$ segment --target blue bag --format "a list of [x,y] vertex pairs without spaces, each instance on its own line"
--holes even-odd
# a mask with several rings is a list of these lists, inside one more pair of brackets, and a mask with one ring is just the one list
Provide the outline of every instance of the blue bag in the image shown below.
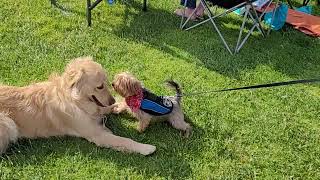
[[312,7],[310,6],[303,6],[299,8],[296,8],[297,11],[303,12],[307,14],[311,14],[312,12]]
[[280,4],[276,10],[275,11],[275,12],[272,24],[271,23],[272,19],[273,11],[269,12],[265,14],[264,19],[265,23],[269,25],[271,24],[271,28],[275,30],[277,30],[281,29],[284,25],[286,21],[288,10],[288,6],[284,4]]

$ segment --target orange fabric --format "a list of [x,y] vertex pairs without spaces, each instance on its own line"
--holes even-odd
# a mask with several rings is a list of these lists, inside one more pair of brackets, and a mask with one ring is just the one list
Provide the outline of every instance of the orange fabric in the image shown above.
[[286,22],[294,26],[294,28],[299,30],[305,33],[306,34],[317,37],[320,37],[320,17],[315,16],[304,13],[290,9],[289,8],[287,17]]
[[[286,23],[293,25],[295,29],[297,29],[306,34],[316,37],[320,37],[320,17],[311,15],[301,12],[292,9],[288,9],[288,13],[286,21]],[[270,7],[267,7],[267,12],[269,12],[271,11],[275,8],[275,4],[271,4]],[[257,9],[257,11],[262,12],[263,9]]]

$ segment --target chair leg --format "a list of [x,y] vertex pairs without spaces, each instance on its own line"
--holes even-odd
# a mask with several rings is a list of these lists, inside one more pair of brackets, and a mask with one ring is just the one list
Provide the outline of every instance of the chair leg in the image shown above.
[[287,0],[288,3],[291,9],[293,9],[293,6],[291,0]]
[[147,0],[143,0],[143,6],[142,10],[145,11],[147,11]]
[[247,21],[247,17],[250,9],[247,4],[245,7],[245,13],[242,24],[240,30],[236,46],[235,47],[235,52],[236,54],[239,50],[238,48],[242,37],[242,33],[246,22]]
[[185,13],[187,6],[186,8],[187,2],[189,0],[185,0],[184,4],[183,15],[181,18],[180,27],[181,29],[185,29],[184,28],[193,16],[197,10],[198,7],[196,7],[194,11],[189,16],[184,23],[184,20],[186,15],[186,11]]
[[304,0],[303,2],[303,6],[307,6],[309,4],[310,0]]
[[185,13],[187,2],[189,0],[185,0],[184,3],[184,8],[183,6],[184,10],[183,8],[184,13],[183,11],[183,16],[181,18],[180,27],[182,30],[187,23],[188,21],[188,18],[184,24],[185,14]]
[[102,2],[102,0],[97,0],[92,3],[94,4],[91,4],[91,0],[87,0],[87,5],[86,14],[87,18],[88,26],[91,26],[91,12],[96,6]]
[[87,0],[86,14],[88,26],[90,27],[91,25],[91,7],[90,9],[91,5],[91,0]]
[[262,37],[266,37],[264,34],[264,32],[262,28],[262,26],[261,28],[258,24],[257,26],[258,22],[259,21],[256,21],[253,15],[249,12],[250,13],[248,13],[250,17],[254,22],[254,24],[262,35],[264,36]]
[[204,1],[206,0],[201,0],[201,2],[204,7],[204,8],[208,15],[210,20],[213,25],[214,29],[218,32],[218,34],[224,45],[228,51],[231,55],[233,54],[230,48],[224,38],[216,24],[214,20],[213,19],[213,15],[209,8],[208,4]]
[[58,0],[50,0],[51,4],[52,5],[56,6],[57,2],[56,1]]
[[253,32],[255,28],[259,28],[258,27],[256,23],[249,31],[245,37],[244,37],[242,41],[238,46],[237,48],[236,46],[236,50],[235,53],[238,53],[248,39],[249,37]]
[[[251,3],[244,3],[227,10],[224,13],[216,15],[212,13],[206,1],[207,0],[200,0],[200,3],[203,5],[204,9],[208,15],[208,19],[202,21],[192,26],[185,29],[186,30],[188,30],[210,21],[212,24],[214,29],[218,34],[221,40],[225,47],[231,55],[237,53],[243,46],[255,29],[256,28],[260,31],[263,36],[265,37],[265,33],[261,24],[261,20],[264,14],[265,14],[265,10],[260,16],[258,14]],[[218,18],[227,14],[231,12],[240,7],[243,7],[245,4],[245,15],[244,15],[242,24],[240,30],[237,42],[236,43],[235,49],[232,51],[218,27],[215,21],[215,18]],[[244,33],[244,27],[249,18],[253,20],[254,24],[247,34],[245,36],[243,39],[242,37]],[[180,27],[184,28],[186,24],[190,19],[190,16],[183,24],[184,17],[182,17]],[[251,9],[252,11],[254,13],[251,13]],[[270,1],[269,6],[271,3]]]
[[[244,44],[252,33],[253,33],[254,29],[256,28],[261,32],[264,37],[266,37],[265,30],[264,32],[263,28],[261,24],[261,20],[263,15],[262,13],[261,16],[258,15],[254,8],[252,4],[251,3],[246,5],[246,10],[242,26],[241,27],[237,44],[235,49],[235,53],[239,52],[239,51],[243,46]],[[252,19],[254,23],[252,27],[247,34],[242,40],[241,39],[242,34],[245,22],[247,21],[248,15],[249,15],[251,19]],[[253,16],[250,11],[251,9],[253,12]],[[239,42],[241,41],[241,43]]]
[[279,0],[276,0],[275,7],[272,12],[272,16],[270,26],[269,24],[269,29],[267,33],[268,36],[271,32],[272,26],[272,24],[274,20],[276,11],[279,5]]
[[254,16],[253,18],[250,12],[249,13],[252,19],[256,24],[257,22],[258,28],[261,32],[264,38],[266,35],[266,34],[263,29],[262,24],[262,23],[259,16],[256,11],[255,8],[252,3],[250,3],[250,7],[252,10],[254,14],[252,15]]

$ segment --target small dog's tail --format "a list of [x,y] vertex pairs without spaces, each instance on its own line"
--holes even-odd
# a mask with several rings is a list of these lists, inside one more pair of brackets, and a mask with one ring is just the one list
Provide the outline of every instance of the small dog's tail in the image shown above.
[[4,153],[8,146],[10,142],[13,142],[17,140],[18,136],[18,130],[14,121],[7,116],[8,115],[0,112],[0,154]]
[[176,97],[178,102],[180,103],[181,102],[182,92],[179,84],[176,82],[172,80],[166,80],[166,82],[167,86],[168,86],[173,89],[175,89],[176,93]]

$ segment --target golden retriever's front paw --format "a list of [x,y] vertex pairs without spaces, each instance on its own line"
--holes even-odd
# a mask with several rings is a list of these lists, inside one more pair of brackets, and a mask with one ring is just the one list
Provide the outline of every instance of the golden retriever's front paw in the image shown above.
[[103,114],[109,114],[113,112],[113,109],[117,106],[114,104],[103,108]]
[[112,112],[112,113],[116,114],[120,114],[122,112],[121,108],[117,107],[113,109]]
[[124,105],[121,103],[116,103],[115,102],[114,107],[112,111],[112,113],[117,114],[119,114],[123,112],[124,111],[125,111]]
[[143,146],[140,152],[141,154],[146,156],[151,154],[155,152],[156,151],[156,147],[152,145],[144,144],[144,148]]

